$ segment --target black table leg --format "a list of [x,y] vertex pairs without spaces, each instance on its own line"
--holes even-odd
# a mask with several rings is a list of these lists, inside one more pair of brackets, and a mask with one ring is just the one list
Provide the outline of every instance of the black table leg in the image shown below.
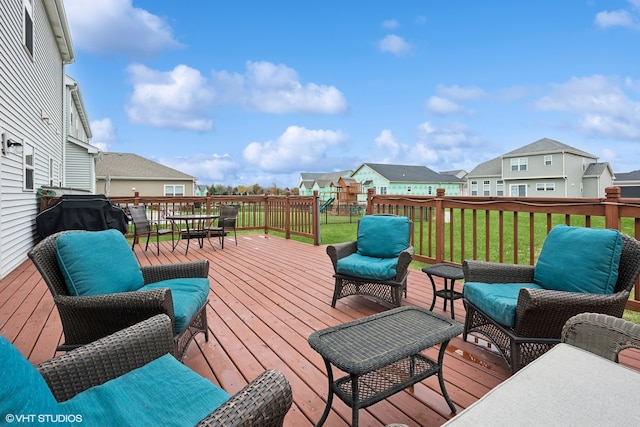
[[449,396],[446,389],[443,376],[443,359],[445,354],[446,348],[450,340],[448,340],[441,343],[438,358],[438,378],[441,390],[444,397],[449,407],[454,415],[457,411],[457,409],[452,401]]
[[436,299],[436,287],[435,282],[431,274],[428,274],[428,276],[431,282],[433,290],[433,298],[432,303],[429,310],[432,311],[434,310]]
[[322,426],[326,420],[331,409],[333,397],[333,374],[330,362],[325,359],[325,363],[328,375],[328,395],[326,405],[322,415],[318,422],[316,423],[316,427]]

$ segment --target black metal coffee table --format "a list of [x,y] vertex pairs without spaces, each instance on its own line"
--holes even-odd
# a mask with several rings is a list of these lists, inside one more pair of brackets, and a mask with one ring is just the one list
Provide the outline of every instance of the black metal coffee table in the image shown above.
[[[325,421],[330,411],[334,393],[352,409],[352,427],[358,426],[358,411],[392,395],[426,378],[437,374],[442,393],[452,412],[456,412],[455,406],[449,397],[445,387],[442,371],[442,364],[446,347],[450,339],[462,333],[463,329],[459,323],[418,307],[401,307],[312,333],[308,339],[310,346],[323,357],[328,374],[329,390],[326,407],[316,426],[321,426]],[[437,362],[425,356],[419,352],[441,343]],[[334,381],[333,376],[332,365],[349,374]]]

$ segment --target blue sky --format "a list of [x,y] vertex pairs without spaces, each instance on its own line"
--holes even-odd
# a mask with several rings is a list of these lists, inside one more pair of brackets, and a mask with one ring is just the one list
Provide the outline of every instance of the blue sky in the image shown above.
[[66,71],[79,82],[94,136],[92,143],[107,152],[133,152],[197,177],[200,184],[251,185],[297,187],[300,172],[326,172],[357,168],[362,162],[424,165],[436,171],[474,168],[477,164],[545,137],[582,149],[611,164],[615,173],[640,169],[640,0],[542,0],[510,1],[444,0],[355,2],[328,0],[314,2],[274,1],[63,0],[76,52],[76,60]]

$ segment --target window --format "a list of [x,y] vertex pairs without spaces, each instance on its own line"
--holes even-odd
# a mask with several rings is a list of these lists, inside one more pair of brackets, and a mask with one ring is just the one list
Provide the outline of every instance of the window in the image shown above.
[[184,196],[184,185],[165,185],[164,188],[164,195],[167,196]]
[[483,195],[486,196],[490,196],[490,182],[489,180],[485,180],[484,182],[483,180]]
[[28,191],[33,191],[35,187],[34,184],[35,169],[34,166],[34,147],[24,142],[23,153],[23,190]]
[[33,9],[32,0],[23,0],[24,8],[24,22],[23,43],[26,48],[29,52],[32,57],[34,53],[33,46]]
[[407,192],[411,192],[412,188],[411,185],[408,185],[407,188]]
[[477,196],[478,194],[478,181],[473,180],[472,182],[471,180],[471,195],[473,196]]
[[497,196],[504,196],[504,183],[502,180],[498,180],[497,182],[496,191]]
[[383,194],[381,195],[387,194],[387,187],[385,186],[381,186],[380,189],[380,193],[378,194]]
[[552,164],[552,155],[545,155],[544,158],[544,165],[547,166],[551,166]]
[[555,183],[537,183],[536,186],[536,191],[555,191]]
[[427,193],[428,195],[432,195],[433,193],[433,186],[428,186],[427,189]]
[[510,185],[510,193],[511,197],[526,197],[526,185],[524,184],[512,184],[514,185]]
[[511,160],[511,171],[526,171],[527,169],[528,162],[528,158],[514,158],[512,159]]

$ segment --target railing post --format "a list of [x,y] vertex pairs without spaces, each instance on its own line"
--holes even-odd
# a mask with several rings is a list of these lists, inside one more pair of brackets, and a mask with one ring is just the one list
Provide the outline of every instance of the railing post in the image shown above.
[[264,232],[266,236],[268,234],[269,226],[269,195],[268,193],[264,193]]
[[444,230],[445,220],[445,211],[443,198],[445,195],[445,189],[438,187],[435,202],[436,230],[436,238],[435,249],[436,251],[435,262],[440,263],[444,261],[445,243],[445,234]]
[[605,212],[605,227],[611,229],[620,230],[621,224],[619,213],[619,207],[621,191],[620,187],[613,186],[605,188],[606,197]]
[[368,188],[367,193],[367,207],[366,209],[367,215],[371,215],[374,213],[373,198],[373,197],[375,193],[375,189],[373,188]]
[[290,191],[287,191],[285,197],[285,225],[284,223],[285,229],[285,237],[286,239],[290,239],[291,235],[290,230],[291,226],[290,221],[290,195],[291,195]]
[[319,246],[321,241],[320,234],[320,210],[319,193],[317,189],[313,191],[312,216],[312,224],[314,237],[313,238],[315,246]]

